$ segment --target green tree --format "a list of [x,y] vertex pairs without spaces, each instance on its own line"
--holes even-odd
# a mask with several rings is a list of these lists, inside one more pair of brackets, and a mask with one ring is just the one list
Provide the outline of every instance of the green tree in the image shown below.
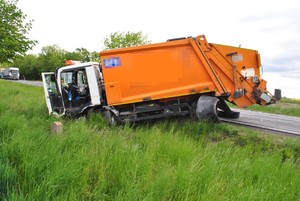
[[149,44],[150,42],[147,38],[147,36],[143,35],[142,32],[121,32],[123,33],[117,32],[113,32],[115,33],[111,33],[109,37],[107,37],[104,39],[104,43],[105,49],[114,49],[127,47],[140,45]]
[[15,59],[12,65],[19,67],[22,79],[24,75],[26,79],[33,80],[41,80],[41,72],[54,72],[57,67],[64,66],[66,60],[75,60],[84,62],[89,61],[99,62],[100,58],[99,57],[99,52],[89,52],[84,48],[78,48],[72,52],[68,52],[56,45],[52,45],[50,46],[46,46],[42,48],[41,53],[37,55],[33,54],[26,55]]
[[76,52],[77,52],[79,53],[81,58],[80,59],[81,62],[89,62],[90,60],[90,54],[88,50],[84,48],[76,48]]
[[66,52],[65,54],[65,58],[66,60],[70,60],[81,61],[81,54],[79,52],[75,51],[71,52]]
[[94,51],[90,53],[90,60],[94,62],[99,62],[100,61],[100,57],[99,52]]
[[66,52],[65,55],[66,60],[74,60],[84,62],[94,61],[99,62],[99,53],[97,52],[90,52],[85,48],[75,48],[77,49],[73,52]]
[[34,80],[40,80],[41,78],[41,73],[44,72],[54,72],[57,67],[64,66],[65,60],[66,62],[65,55],[66,51],[62,49],[56,45],[50,45],[52,46],[48,46],[42,47],[41,53],[38,55],[31,54],[20,57],[14,60],[13,65],[19,67],[20,71],[21,74],[27,78],[25,79]]
[[38,60],[38,64],[41,68],[42,72],[54,72],[57,67],[64,66],[64,64],[66,60],[65,55],[66,51],[58,46],[56,45],[50,45],[52,46],[47,46],[43,47],[41,52],[39,55]]
[[18,0],[0,0],[0,63],[6,62],[10,62],[14,59],[18,57],[23,55],[38,42],[34,40],[30,40],[27,36],[32,27],[33,20],[29,20],[29,22],[25,22],[27,16],[23,13],[21,9],[18,8],[16,4],[17,4]]
[[13,64],[14,66],[18,66],[20,70],[21,77],[20,77],[21,79],[25,78],[31,80],[36,80],[40,79],[41,75],[41,68],[38,64],[38,56],[33,54],[30,54],[16,59]]

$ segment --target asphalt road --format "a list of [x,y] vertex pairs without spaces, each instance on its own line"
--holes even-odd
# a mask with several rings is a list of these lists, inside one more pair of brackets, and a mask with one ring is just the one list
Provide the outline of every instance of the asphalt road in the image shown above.
[[240,112],[240,117],[237,119],[228,119],[222,118],[223,121],[252,127],[275,132],[282,133],[299,136],[300,138],[300,118],[298,117],[293,117],[282,115],[273,114],[261,112],[252,111],[243,109],[234,109],[232,110]]
[[[268,130],[273,132],[284,133],[299,136],[300,138],[300,118],[274,114],[253,111],[242,109],[234,109],[232,110],[240,112],[240,117],[237,119],[228,119],[222,118],[221,120],[225,122],[248,126],[261,129]],[[17,82],[30,85],[42,87],[43,85],[41,81],[36,81],[18,80],[20,81],[15,81]]]
[[32,81],[24,80],[20,80],[18,81],[14,81],[17,82],[25,84],[34,86],[38,86],[42,87],[43,85],[41,81]]

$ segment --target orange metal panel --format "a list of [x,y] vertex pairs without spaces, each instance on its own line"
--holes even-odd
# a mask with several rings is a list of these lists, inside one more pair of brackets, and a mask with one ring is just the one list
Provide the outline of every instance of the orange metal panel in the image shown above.
[[121,101],[120,92],[119,83],[117,82],[109,82],[111,83],[105,84],[106,93],[109,94],[110,98],[110,102],[111,104],[118,103]]
[[257,51],[243,48],[207,43],[205,35],[201,35],[195,38],[190,38],[161,43],[121,49],[100,52],[107,99],[109,105],[118,105],[136,102],[184,96],[199,93],[214,92],[216,96],[224,95],[228,95],[227,99],[240,107],[246,107],[256,103],[265,104],[265,100],[259,97],[263,93],[268,93],[265,86],[266,82],[260,78],[260,57]]
[[101,57],[103,74],[106,85],[119,82],[119,100],[118,102],[115,93],[106,92],[108,103],[110,105],[116,105],[133,102],[137,102],[147,100],[161,99],[169,97],[175,97],[207,91],[216,91],[216,86],[203,64],[203,59],[201,59],[191,44],[191,39],[175,41],[137,47],[127,48],[116,50],[104,51],[100,53]]
[[[252,82],[252,76],[260,76],[260,64],[257,51],[248,49],[229,46],[214,44],[210,44],[212,48],[211,52],[207,52],[208,57],[210,57],[211,62],[214,66],[214,69],[217,71],[220,78],[226,87],[227,91],[232,92],[228,99],[233,102],[241,108],[249,106],[256,103],[258,101],[253,98],[252,93],[256,88],[256,84]],[[244,90],[247,92],[242,96],[234,99],[234,91],[238,89]],[[252,75],[248,72],[248,77],[246,73],[242,74],[244,70],[245,72],[250,70],[249,69],[254,71],[251,71]],[[236,53],[231,56],[228,55],[232,53]]]

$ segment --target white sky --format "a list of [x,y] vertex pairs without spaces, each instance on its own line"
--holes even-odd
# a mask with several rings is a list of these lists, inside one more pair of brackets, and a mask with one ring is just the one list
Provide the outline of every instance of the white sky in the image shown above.
[[102,51],[104,38],[117,31],[130,31],[135,32],[142,31],[152,43],[161,42],[171,38],[194,36],[205,34],[208,42],[237,46],[259,50],[264,70],[264,77],[268,82],[268,89],[272,94],[275,88],[281,89],[283,97],[300,98],[300,0],[253,0],[249,1],[235,0],[187,0],[183,1],[175,0],[153,0],[149,1],[127,0],[112,0],[108,1],[86,0],[19,0],[18,7],[27,15],[27,19],[34,19],[33,28],[30,32],[30,38],[38,40],[39,44],[30,52],[38,54],[44,46],[56,44],[60,47],[69,51],[73,51],[77,48],[85,48],[89,51]]

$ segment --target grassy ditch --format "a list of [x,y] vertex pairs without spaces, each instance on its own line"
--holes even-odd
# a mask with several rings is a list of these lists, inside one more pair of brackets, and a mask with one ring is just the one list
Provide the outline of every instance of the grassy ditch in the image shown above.
[[166,120],[149,124],[133,125],[124,125],[116,127],[108,127],[101,119],[99,115],[92,115],[90,119],[60,119],[64,127],[63,133],[56,135],[50,135],[50,124],[58,119],[48,116],[42,88],[29,86],[0,80],[0,200],[300,200],[300,140],[292,138],[263,136],[249,129],[242,129],[224,124],[214,124],[185,120]]

